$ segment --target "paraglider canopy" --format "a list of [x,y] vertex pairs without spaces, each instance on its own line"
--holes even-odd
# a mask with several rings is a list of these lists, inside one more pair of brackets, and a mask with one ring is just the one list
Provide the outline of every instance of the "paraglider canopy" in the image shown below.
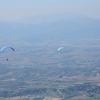
[[61,47],[57,49],[59,50],[57,51],[59,51],[64,48],[62,47]]
[[1,50],[1,52],[6,49],[9,48],[13,50],[14,52],[14,48],[13,48],[10,46],[6,46],[2,48],[1,48],[0,52]]

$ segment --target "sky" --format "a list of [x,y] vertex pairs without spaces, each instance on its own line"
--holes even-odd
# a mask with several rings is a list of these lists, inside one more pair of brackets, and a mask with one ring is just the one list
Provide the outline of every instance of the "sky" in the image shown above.
[[89,17],[97,19],[100,19],[100,0],[0,0],[0,21],[12,21],[21,19],[26,17],[30,17],[40,15],[48,15],[57,13],[61,14],[59,13],[76,13],[83,14]]

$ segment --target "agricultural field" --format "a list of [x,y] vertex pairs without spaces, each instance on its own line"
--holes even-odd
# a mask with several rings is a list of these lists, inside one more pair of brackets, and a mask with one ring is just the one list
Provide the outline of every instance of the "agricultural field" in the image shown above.
[[[23,42],[23,43],[22,47],[20,44],[16,43],[14,47],[15,51],[7,50],[1,53],[0,62],[0,100],[100,100],[100,50],[100,46],[98,45],[94,45],[89,43],[73,44],[69,43],[68,45],[66,41],[61,42],[49,41],[45,41],[47,42],[39,43]],[[64,48],[59,51],[58,52],[58,48],[62,47]]]

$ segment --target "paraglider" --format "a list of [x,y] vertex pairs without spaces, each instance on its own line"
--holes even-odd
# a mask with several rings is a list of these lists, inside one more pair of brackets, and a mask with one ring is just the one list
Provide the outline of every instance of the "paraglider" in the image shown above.
[[[13,48],[10,46],[6,46],[2,48],[1,48],[0,52],[3,52],[5,49],[9,48],[13,50],[14,52],[14,48]],[[8,62],[8,59],[7,60]]]
[[[60,51],[64,48],[62,47],[58,48],[58,51]],[[62,52],[61,53],[62,55]]]

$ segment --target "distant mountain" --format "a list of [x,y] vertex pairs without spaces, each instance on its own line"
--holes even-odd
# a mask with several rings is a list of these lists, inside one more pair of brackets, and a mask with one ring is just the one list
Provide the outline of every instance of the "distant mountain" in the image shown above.
[[87,17],[83,15],[75,14],[57,14],[55,15],[38,16],[29,18],[25,18],[15,22],[14,23],[0,22],[0,36],[3,38],[5,38],[5,34],[7,36],[9,40],[12,40],[12,37],[14,40],[18,39],[23,41],[38,42],[44,41],[49,39],[50,40],[56,40],[58,41],[64,39],[68,39],[70,40],[84,38],[99,38],[100,36],[100,20],[98,19],[94,19]]
[[82,18],[87,19],[91,19],[86,16],[81,14],[71,13],[60,13],[62,14],[57,14],[45,15],[41,15],[30,17],[25,18],[15,21],[19,23],[33,24],[48,23],[46,22],[51,23],[61,21],[67,20],[71,20],[74,19],[72,20],[77,19],[81,19]]

